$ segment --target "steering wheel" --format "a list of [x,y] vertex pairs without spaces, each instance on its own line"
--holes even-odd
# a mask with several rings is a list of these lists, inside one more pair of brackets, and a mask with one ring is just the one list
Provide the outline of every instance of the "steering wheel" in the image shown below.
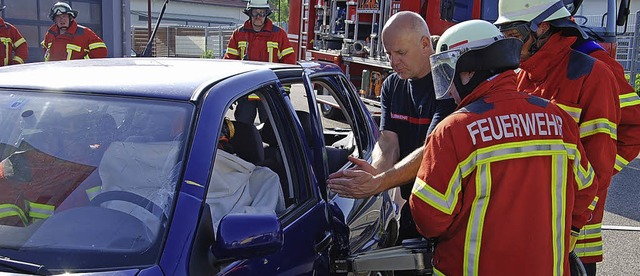
[[110,201],[122,201],[134,204],[146,210],[158,218],[161,222],[166,221],[168,217],[162,208],[152,201],[146,198],[134,193],[126,191],[106,191],[101,193],[94,197],[91,201],[91,205],[95,206],[99,206],[103,203]]

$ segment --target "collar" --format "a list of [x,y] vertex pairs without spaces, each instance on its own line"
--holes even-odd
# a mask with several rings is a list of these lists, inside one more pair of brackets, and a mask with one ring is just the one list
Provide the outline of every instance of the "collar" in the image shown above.
[[483,97],[496,94],[499,95],[505,92],[515,92],[516,88],[516,82],[517,78],[516,73],[512,70],[507,70],[483,82],[479,85],[466,97],[458,105],[458,109],[467,105]]
[[[259,32],[272,32],[273,30],[273,25],[272,21],[268,18],[265,18],[265,23],[261,31]],[[253,29],[253,27],[251,21],[251,19],[250,19],[246,21],[245,22],[242,28],[246,31],[250,31],[258,33]]]
[[552,35],[546,43],[541,48],[541,49],[528,59],[520,64],[521,69],[525,71],[529,79],[534,82],[540,82],[546,79],[548,74],[552,68],[558,67],[564,58],[571,50],[571,46],[575,41],[577,37],[570,37],[562,36],[559,32]]
[[[73,20],[70,24],[70,25],[66,32],[68,34],[75,35],[76,32],[78,27],[76,20]],[[59,29],[55,23],[54,23],[51,29],[57,34],[55,35],[59,35],[60,33]]]

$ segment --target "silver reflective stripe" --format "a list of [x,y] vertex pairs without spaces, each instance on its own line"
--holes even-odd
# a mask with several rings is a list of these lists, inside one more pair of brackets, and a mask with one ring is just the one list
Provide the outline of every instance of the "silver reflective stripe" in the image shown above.
[[482,229],[481,225],[484,225],[484,221],[490,198],[491,185],[490,162],[479,166],[476,176],[476,195],[473,203],[472,203],[465,241],[465,248],[464,252],[466,252],[464,259],[464,275],[478,275],[480,251],[482,239]]
[[588,224],[583,227],[580,232],[579,240],[590,239],[597,238],[601,237],[601,223],[597,223],[599,224]]
[[562,104],[556,103],[558,107],[559,107],[569,114],[574,120],[577,124],[580,120],[580,118],[582,109],[574,107],[567,106]]
[[553,168],[551,186],[552,210],[553,222],[552,220],[553,249],[554,275],[563,275],[564,259],[564,237],[565,227],[563,223],[566,214],[564,196],[566,193],[566,179],[567,173],[566,169],[567,165],[567,160],[565,155],[554,155],[552,159],[553,164]]
[[625,167],[628,165],[629,161],[628,161],[621,156],[620,155],[616,155],[616,158],[614,166],[615,170],[620,171]]
[[444,195],[431,187],[419,178],[416,178],[412,193],[414,194],[430,205],[444,213],[451,215],[457,202],[457,196],[461,189],[461,180],[459,170],[456,170],[455,175],[451,179],[447,190]]
[[586,243],[582,244],[578,243],[573,251],[580,257],[597,256],[602,255],[603,251],[603,246],[602,241],[597,241],[599,242]]
[[640,104],[640,97],[634,92],[630,93],[628,93],[626,94],[620,95],[620,107],[622,108],[626,107]]
[[600,133],[602,133],[610,135],[612,139],[617,139],[617,133],[616,124],[608,121],[607,119],[598,119],[594,120],[588,121],[580,124],[580,137],[582,138]]

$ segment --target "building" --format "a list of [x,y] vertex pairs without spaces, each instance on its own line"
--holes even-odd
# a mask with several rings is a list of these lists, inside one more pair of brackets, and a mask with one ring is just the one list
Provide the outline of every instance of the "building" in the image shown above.
[[[79,11],[77,22],[92,29],[105,41],[109,51],[109,57],[126,56],[130,54],[129,23],[129,18],[121,15],[129,13],[129,0],[72,0],[64,2],[69,3],[74,9]],[[0,4],[7,7],[2,13],[3,19],[16,26],[25,38],[29,47],[29,59],[25,62],[36,62],[45,60],[40,44],[52,22],[48,17],[51,6],[58,1],[52,0],[0,0]]]
[[[245,21],[247,17],[241,12],[246,6],[246,1],[240,0],[171,0],[162,19],[161,26],[201,26],[205,27],[220,26],[234,26]],[[130,0],[131,4],[131,25],[135,27],[148,27],[148,6],[149,0]],[[151,0],[152,8],[151,14],[152,24],[154,27],[160,13],[164,0]]]

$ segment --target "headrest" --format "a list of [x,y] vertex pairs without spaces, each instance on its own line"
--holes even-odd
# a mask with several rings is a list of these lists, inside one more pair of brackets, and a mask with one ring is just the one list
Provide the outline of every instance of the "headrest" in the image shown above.
[[264,159],[264,150],[261,136],[255,125],[237,121],[233,121],[235,133],[230,142],[236,154],[243,159],[254,164],[261,163]]

